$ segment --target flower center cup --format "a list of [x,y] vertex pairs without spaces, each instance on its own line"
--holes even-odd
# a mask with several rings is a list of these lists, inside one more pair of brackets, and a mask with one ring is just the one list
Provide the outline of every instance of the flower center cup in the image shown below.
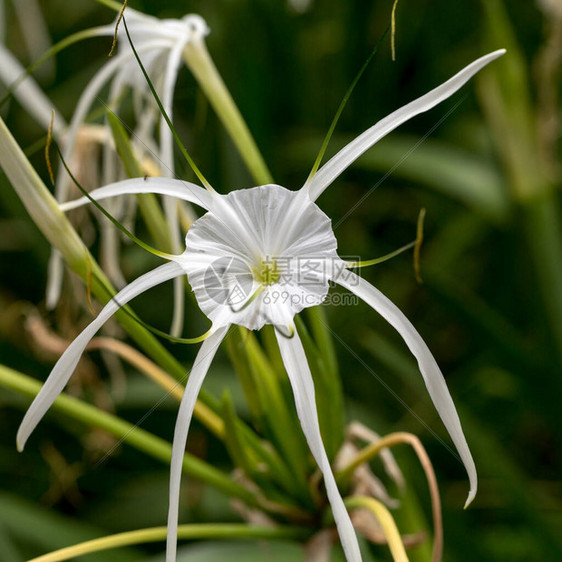
[[261,262],[259,266],[253,270],[254,279],[262,286],[268,286],[278,282],[281,275],[277,261],[275,258],[266,258],[261,260]]
[[272,324],[286,327],[292,323],[293,316],[305,308],[321,304],[329,291],[329,282],[344,265],[337,255],[337,242],[333,233],[330,220],[303,192],[294,192],[277,185],[266,185],[232,192],[226,195],[216,195],[213,208],[193,224],[186,237],[186,249],[178,261],[186,273],[201,309],[216,327],[234,323],[253,330]]

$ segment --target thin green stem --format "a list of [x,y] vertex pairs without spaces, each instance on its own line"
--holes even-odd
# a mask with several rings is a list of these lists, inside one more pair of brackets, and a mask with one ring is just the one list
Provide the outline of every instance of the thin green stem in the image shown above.
[[[86,198],[121,232],[133,242],[148,252],[154,255],[165,259],[172,260],[177,257],[177,256],[159,250],[151,246],[140,239],[125,227],[102,206],[99,202],[92,198],[88,191],[79,183],[68,166],[64,158],[61,150],[57,143],[55,144],[58,154],[67,173],[75,185]],[[47,140],[48,141],[47,148],[48,149],[50,135],[48,135]]]
[[[168,464],[171,459],[172,445],[166,441],[138,427],[115,416],[63,393],[54,401],[53,408],[75,420],[105,430],[121,441],[130,445],[156,459]],[[185,473],[198,479],[222,491],[229,496],[240,498],[247,503],[257,505],[257,500],[252,492],[232,481],[228,475],[191,455],[186,453],[184,457],[183,466]],[[40,382],[0,364],[0,385],[34,399],[42,386]]]
[[242,116],[209,54],[203,39],[190,41],[185,48],[183,54],[185,62],[195,77],[226,129],[255,181],[261,185],[273,183],[273,179]]
[[[300,540],[305,538],[310,534],[307,530],[300,527],[270,527],[241,524],[191,524],[178,526],[178,539],[191,540],[195,539],[200,540],[204,539],[269,540]],[[92,540],[69,547],[64,548],[33,559],[28,562],[60,562],[80,556],[110,549],[142,544],[165,541],[167,531],[166,527],[155,527],[121,533]]]
[[360,261],[352,262],[346,262],[346,267],[353,268],[368,267],[373,265],[377,265],[391,259],[408,250],[416,246],[416,241],[413,241],[391,252],[380,257],[369,260]]
[[355,77],[345,94],[338,108],[323,142],[321,147],[305,185],[310,182],[317,171],[320,165],[336,126],[343,111],[352,93],[363,74],[377,52],[382,41],[388,32],[390,26],[388,26],[383,34]]
[[123,17],[123,23],[129,44],[133,52],[135,58],[148,85],[154,99],[157,104],[161,114],[170,130],[175,141],[182,154],[197,177],[206,189],[212,192],[215,191],[206,179],[198,167],[182,142],[173,125],[168,115],[144,66],[132,41],[125,17]]
[[[36,225],[52,246],[59,251],[70,268],[86,282],[92,280],[91,292],[103,303],[109,302],[109,295],[115,294],[115,290],[95,260],[88,251],[76,231],[61,210],[57,202],[29,162],[0,117],[0,163],[13,187]],[[129,335],[144,351],[147,355],[178,380],[184,380],[186,373],[185,368],[160,343],[157,339],[124,310],[120,310],[114,315]],[[269,465],[273,456],[263,446],[256,433],[239,419],[239,425],[260,458]],[[216,413],[219,409],[218,401],[202,389],[198,397]],[[216,423],[209,423],[205,417],[200,417],[196,409],[196,418],[213,432]]]
[[7,92],[0,101],[0,108],[6,103],[14,91],[19,85],[23,81],[45,62],[66,48],[82,40],[100,36],[107,35],[107,31],[105,27],[102,26],[80,31],[66,37],[54,45],[49,49],[38,59],[24,70],[21,75],[10,86]]
[[[172,252],[172,245],[168,226],[164,215],[158,203],[155,194],[137,194],[137,199],[140,211],[146,225],[152,237],[164,252]],[[119,116],[108,107],[106,113],[107,121],[111,129],[116,149],[122,162],[126,173],[129,178],[135,178],[142,177],[145,173],[143,168],[137,159],[128,135],[125,129],[126,125]]]

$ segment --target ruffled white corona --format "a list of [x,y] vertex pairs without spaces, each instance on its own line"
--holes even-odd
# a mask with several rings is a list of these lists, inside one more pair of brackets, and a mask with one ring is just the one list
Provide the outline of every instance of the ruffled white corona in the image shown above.
[[211,321],[214,327],[237,324],[252,330],[260,330],[266,323],[284,327],[290,324],[294,315],[307,307],[321,304],[328,293],[330,280],[337,268],[344,267],[336,252],[337,244],[329,218],[301,192],[290,191],[278,185],[267,185],[233,192],[225,196],[217,196],[212,210],[195,222],[187,234],[185,253],[177,260],[186,273],[201,309]]
[[[372,285],[346,269],[336,252],[337,245],[330,220],[314,203],[323,191],[356,159],[382,137],[410,118],[434,106],[454,93],[485,65],[503,54],[503,49],[480,58],[438,87],[375,124],[328,161],[301,190],[294,192],[277,185],[267,185],[220,195],[187,182],[163,178],[128,180],[94,190],[90,195],[97,200],[132,193],[156,193],[175,197],[202,207],[207,212],[194,223],[187,236],[185,252],[167,264],[143,276],[121,291],[104,309],[97,318],[71,345],[59,361],[28,411],[18,433],[18,447],[22,449],[29,435],[68,380],[88,342],[111,314],[137,294],[163,281],[186,274],[201,309],[212,322],[211,335],[203,343],[189,377],[177,420],[172,454],[167,554],[168,562],[175,560],[179,493],[182,461],[190,422],[197,395],[217,348],[233,323],[257,330],[267,323],[275,325],[280,350],[293,391],[298,415],[311,450],[323,474],[326,488],[347,560],[354,562],[361,560],[358,544],[350,519],[338,490],[321,438],[315,401],[313,381],[302,344],[292,318],[304,308],[322,303],[332,281],[353,292],[380,314],[399,332],[417,361],[429,393],[464,463],[470,479],[469,503],[477,490],[476,470],[453,402],[440,369],[428,348],[413,326],[393,303]],[[67,210],[88,202],[82,199],[64,206]]]

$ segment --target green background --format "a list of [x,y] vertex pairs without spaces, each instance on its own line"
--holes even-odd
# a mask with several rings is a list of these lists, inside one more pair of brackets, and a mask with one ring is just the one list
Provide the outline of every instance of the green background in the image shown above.
[[[341,254],[369,259],[386,253],[413,240],[419,209],[427,209],[421,272],[424,284],[416,283],[410,253],[362,272],[402,309],[421,333],[444,371],[479,472],[480,490],[470,510],[462,511],[469,485],[462,465],[436,437],[450,443],[427,394],[413,360],[398,335],[364,304],[326,309],[332,328],[346,344],[336,343],[349,421],[358,420],[380,433],[407,430],[420,436],[435,466],[443,501],[446,561],[562,560],[561,351],[556,337],[557,307],[562,287],[555,284],[558,254],[556,220],[543,218],[560,212],[560,166],[549,167],[526,148],[541,145],[535,124],[544,109],[538,61],[555,18],[545,18],[534,2],[506,1],[506,19],[492,20],[479,1],[402,0],[397,9],[396,62],[392,62],[388,36],[350,99],[329,148],[330,154],[382,117],[440,83],[486,51],[506,47],[509,53],[486,71],[499,77],[512,64],[501,107],[514,129],[500,132],[485,102],[489,93],[478,78],[451,99],[404,125],[361,158],[329,188],[317,203],[333,220]],[[191,11],[203,15],[212,30],[206,44],[249,125],[277,183],[296,190],[304,182],[339,103],[354,76],[389,23],[391,1],[315,0],[307,12],[299,15],[281,0],[132,1],[129,6],[162,17],[178,17]],[[51,414],[41,424],[22,455],[15,451],[15,434],[27,400],[0,389],[0,560],[12,562],[99,535],[164,523],[167,509],[168,469],[124,445],[99,465],[101,453],[112,446],[111,438]],[[69,322],[79,317],[83,327],[88,315],[86,303],[74,303],[68,291],[59,313],[45,313],[43,304],[49,248],[2,175],[0,185],[0,362],[40,379],[45,379],[55,359],[35,350],[24,328],[25,312],[35,305],[70,338],[78,332]],[[175,99],[175,122],[180,135],[210,182],[221,192],[253,185],[229,138],[185,67],[181,69]],[[86,83],[105,60],[111,41],[103,37],[75,45],[56,57],[56,74],[39,81],[67,120]],[[134,424],[162,393],[132,372],[121,397],[116,399],[100,355],[93,352],[86,380],[70,389],[85,399],[105,405]],[[93,1],[52,1],[41,2],[53,42],[85,27],[110,23],[115,14]],[[517,196],[513,168],[501,148],[518,134],[519,104],[528,97],[532,126],[518,148],[530,158],[529,176],[536,178],[538,196],[523,200]],[[237,520],[224,497],[193,482],[191,498],[185,499],[183,522]],[[260,545],[252,556],[248,546],[210,546],[188,560],[251,559],[296,560],[294,548]],[[429,522],[429,499],[423,474],[408,448],[395,450],[409,484],[405,502]],[[151,323],[167,330],[172,304],[168,287],[141,297],[135,308]],[[44,135],[13,99],[1,113],[23,148],[30,146]],[[195,422],[187,448],[225,470],[231,467],[224,448]],[[142,425],[165,439],[171,439],[177,404],[166,400]],[[232,368],[223,352],[212,368],[206,386],[218,395],[228,385],[239,398]],[[90,560],[139,560],[162,551],[161,545],[100,555]],[[123,267],[130,280],[152,264],[134,248],[128,248]],[[6,44],[29,64],[8,1]],[[196,350],[172,345],[173,354],[188,364]],[[204,325],[199,315],[188,312],[189,335]],[[42,149],[30,156],[35,166],[46,177]],[[405,514],[396,516],[404,533],[417,531]],[[385,547],[372,547],[374,560],[388,559]],[[427,549],[411,550],[411,560],[427,560]],[[178,162],[179,175],[191,179],[184,165]],[[244,416],[244,400],[236,398],[237,410]]]

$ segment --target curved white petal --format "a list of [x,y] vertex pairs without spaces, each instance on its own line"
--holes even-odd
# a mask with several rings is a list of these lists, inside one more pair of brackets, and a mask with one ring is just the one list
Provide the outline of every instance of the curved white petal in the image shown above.
[[[180,41],[170,52],[167,63],[162,90],[162,100],[163,106],[170,120],[173,120],[173,94],[183,49],[187,41]],[[167,177],[174,177],[174,169],[173,136],[163,115],[160,120],[160,156],[162,163],[162,174]],[[176,254],[180,253],[182,239],[177,206],[177,200],[164,196],[164,210],[168,225],[172,246],[172,252]],[[174,284],[174,305],[171,329],[171,335],[178,336],[181,332],[184,320],[184,310],[185,292],[182,279],[178,279]]]
[[[63,153],[65,161],[69,162],[78,132],[95,98],[104,86],[119,69],[121,65],[133,57],[132,53],[117,56],[99,70],[82,93],[64,138],[65,143]],[[54,275],[47,278],[47,305],[50,309],[55,307],[59,299],[62,285],[62,273],[64,268],[60,257],[57,252],[52,252],[50,259],[49,269]],[[55,187],[55,195],[58,201],[62,202],[66,200],[70,183],[64,167],[60,166],[57,175]],[[109,29],[99,27],[98,32],[102,34]],[[162,44],[161,41],[148,46],[152,48]]]
[[432,108],[452,95],[465,84],[468,80],[489,63],[504,54],[506,50],[502,49],[491,53],[478,59],[466,67],[447,81],[419,98],[411,102],[387,116],[356,138],[341,150],[324,165],[320,168],[310,181],[302,188],[308,190],[311,200],[315,201],[330,184],[350,165],[367,150],[382,138],[403,123],[411,118]]
[[352,562],[362,561],[355,532],[349,515],[339,492],[321,437],[315,398],[314,384],[305,353],[300,339],[296,330],[292,338],[287,338],[276,331],[278,343],[286,370],[293,390],[297,412],[304,433],[312,453],[323,475],[326,489],[347,561]]
[[[162,100],[163,106],[170,120],[173,120],[173,94],[183,51],[188,38],[175,44],[169,55],[166,68],[162,90]],[[162,115],[160,122],[160,156],[163,164],[161,168],[164,176],[173,177],[175,168],[174,164],[173,137],[167,122]],[[171,240],[173,253],[177,254],[181,252],[182,239],[177,204],[177,200],[165,197],[163,203]],[[174,284],[174,305],[171,329],[172,336],[178,336],[181,332],[184,320],[185,289],[182,280],[178,279]]]
[[[65,141],[64,159],[68,162],[73,150],[76,137],[79,128],[82,124],[92,104],[99,92],[124,63],[132,59],[133,55],[131,51],[130,53],[121,54],[114,58],[102,67],[92,79],[84,90],[77,105],[71,121]],[[57,176],[55,193],[58,201],[63,202],[66,198],[69,183],[64,167],[61,167]],[[138,49],[139,52],[150,49],[165,46],[165,42],[161,41],[155,41]]]
[[104,323],[122,306],[138,295],[155,286],[183,274],[183,270],[174,262],[170,262],[155,269],[132,282],[107,303],[95,320],[91,322],[71,344],[57,362],[43,386],[26,413],[17,433],[17,446],[19,451],[22,451],[29,436],[57,397],[62,391],[76,367],[87,345]]
[[[45,130],[49,129],[52,111],[55,107],[31,76],[28,76],[15,88],[14,95],[19,102],[24,108]],[[9,50],[0,42],[0,78],[5,84],[8,87],[25,73],[25,69]],[[53,131],[56,136],[60,136],[66,126],[64,121],[57,111],[56,111],[53,126]]]
[[185,318],[185,286],[182,278],[178,277],[174,282],[173,290],[174,294],[174,305],[171,325],[170,330],[170,335],[173,337],[180,337],[183,329]]
[[179,502],[182,467],[188,433],[194,407],[202,384],[217,350],[228,330],[228,326],[217,329],[204,341],[198,353],[188,379],[179,409],[174,434],[171,464],[169,506],[168,518],[166,562],[175,562],[176,558]]
[[[168,57],[162,89],[162,103],[166,113],[171,121],[173,121],[173,94],[183,51],[188,39],[178,42],[171,51]],[[173,142],[173,136],[167,123],[163,115],[160,117],[160,153],[163,164],[163,175],[173,177],[174,173]]]
[[477,489],[477,475],[474,462],[461,427],[461,423],[454,404],[441,371],[429,349],[419,334],[411,323],[405,316],[391,301],[372,285],[352,272],[347,271],[334,280],[361,298],[389,322],[401,335],[411,352],[416,358],[430,396],[461,457],[469,477],[470,489],[466,505],[474,499]]
[[[213,197],[209,192],[195,184],[186,181],[169,178],[135,178],[113,183],[91,191],[89,195],[97,201],[126,194],[134,194],[151,193],[171,196],[183,200],[193,203],[207,210],[211,209],[213,202]],[[67,202],[60,205],[61,210],[68,211],[90,203],[90,201],[86,196],[73,201]]]

